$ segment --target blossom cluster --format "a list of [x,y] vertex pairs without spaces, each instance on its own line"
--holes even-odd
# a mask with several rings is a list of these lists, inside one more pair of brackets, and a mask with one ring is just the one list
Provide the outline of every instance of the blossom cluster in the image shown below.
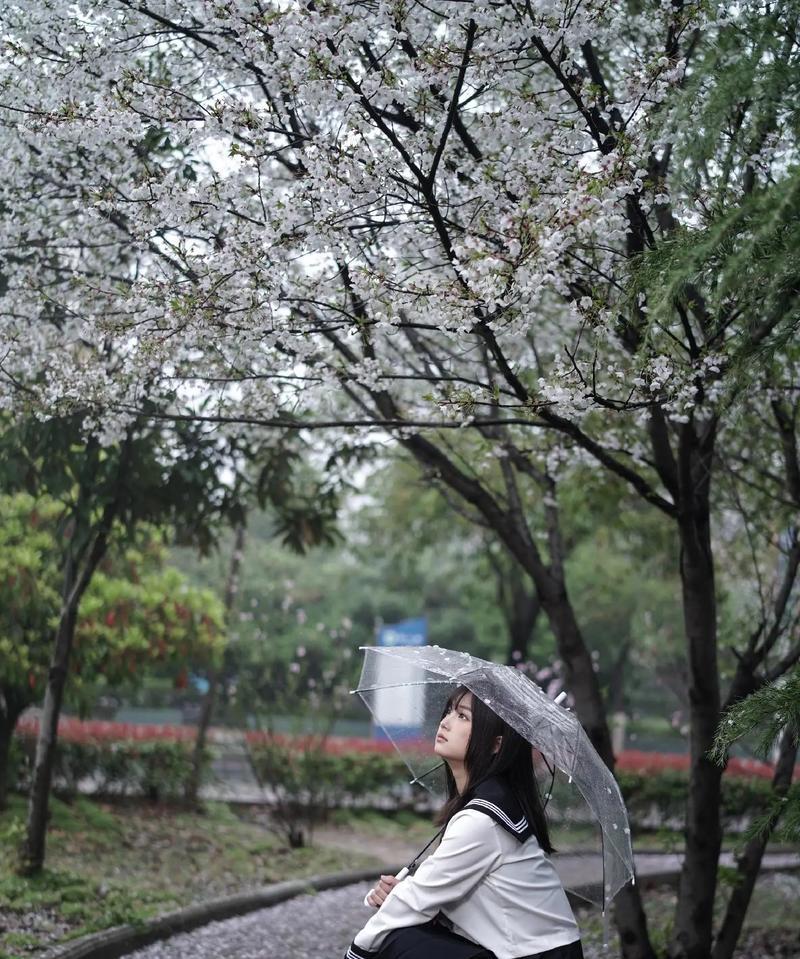
[[[368,406],[370,418],[470,420],[490,407],[514,410],[529,403],[578,413],[596,408],[599,394],[619,404],[663,398],[681,416],[692,401],[686,384],[699,376],[672,372],[673,356],[654,345],[649,358],[631,357],[612,335],[618,290],[627,268],[631,202],[647,215],[668,197],[647,170],[653,148],[649,118],[684,78],[684,60],[663,50],[668,31],[680,37],[704,26],[701,5],[646,4],[638,16],[623,6],[592,0],[577,6],[555,1],[524,8],[481,0],[420,4],[381,0],[360,3],[228,2],[209,7],[198,0],[173,0],[145,8],[123,0],[37,3],[15,0],[0,14],[6,59],[0,70],[0,137],[10,173],[0,188],[4,273],[0,403],[48,415],[77,407],[94,410],[102,440],[113,441],[147,400],[168,410],[271,423],[284,417],[355,418]],[[568,369],[554,362],[577,333],[580,342]],[[600,348],[607,354],[599,381],[590,358]],[[504,363],[487,372],[486,354]]]

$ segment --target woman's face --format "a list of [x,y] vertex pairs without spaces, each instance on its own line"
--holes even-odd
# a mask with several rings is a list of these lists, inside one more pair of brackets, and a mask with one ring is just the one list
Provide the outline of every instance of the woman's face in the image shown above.
[[460,699],[456,705],[450,704],[438,727],[434,748],[435,753],[442,759],[446,761],[464,762],[470,737],[472,725],[472,694],[467,692]]

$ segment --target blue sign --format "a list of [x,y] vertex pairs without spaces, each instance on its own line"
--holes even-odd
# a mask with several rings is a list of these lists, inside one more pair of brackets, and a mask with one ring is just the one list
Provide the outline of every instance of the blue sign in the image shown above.
[[378,630],[377,642],[379,646],[422,646],[427,644],[427,620],[424,616],[419,618],[407,619],[395,624],[384,625]]

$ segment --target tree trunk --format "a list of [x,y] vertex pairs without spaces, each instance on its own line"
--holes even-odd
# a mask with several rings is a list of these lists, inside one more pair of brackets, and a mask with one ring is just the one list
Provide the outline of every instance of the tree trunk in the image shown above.
[[20,696],[12,689],[0,689],[0,811],[4,810],[7,806],[10,770],[9,765],[11,744],[15,727],[19,716],[30,703],[27,697]]
[[685,855],[680,878],[674,935],[670,953],[673,959],[708,959],[711,952],[714,902],[722,834],[720,815],[721,781],[722,769],[708,758],[720,717],[720,696],[717,654],[717,625],[714,568],[710,534],[710,514],[706,495],[694,489],[690,507],[681,511],[678,521],[681,549],[680,566],[689,673],[690,775],[686,814]]
[[[404,446],[425,466],[433,468],[442,481],[476,508],[532,581],[538,598],[555,635],[559,655],[565,666],[566,680],[575,700],[576,715],[602,759],[613,772],[615,762],[602,694],[589,651],[584,640],[566,589],[563,568],[563,556],[552,558],[550,569],[544,564],[522,517],[513,516],[501,507],[480,483],[465,474],[437,447],[426,438],[416,435],[403,440]],[[639,892],[640,885],[627,885],[614,900],[614,914],[621,941],[623,959],[655,959],[655,953],[650,942],[646,919]]]
[[67,603],[62,613],[57,630],[54,651],[49,670],[44,702],[38,735],[29,801],[26,834],[20,853],[20,872],[24,875],[30,875],[40,872],[44,863],[49,801],[59,720],[75,628],[78,603]]
[[[185,791],[185,798],[192,806],[197,804],[208,732],[211,722],[216,701],[219,678],[218,670],[212,666],[208,673],[209,686],[204,697],[198,723],[198,728],[194,746],[192,767]],[[245,541],[246,526],[241,522],[236,528],[233,547],[224,597],[224,606],[226,622],[229,626],[232,612],[238,591],[239,576]]]
[[595,748],[610,770],[614,770],[615,760],[611,746],[611,737],[602,694],[592,660],[584,640],[572,606],[566,591],[564,581],[555,583],[542,600],[542,605],[555,636],[559,655],[564,665],[565,673],[565,684],[574,697],[576,714]]
[[632,643],[631,639],[626,639],[619,649],[614,663],[612,667],[611,676],[609,680],[607,709],[612,715],[625,714],[625,684],[626,668],[630,655]]
[[[576,713],[603,761],[613,771],[615,763],[610,732],[596,675],[563,583],[559,592],[546,600],[543,604],[557,640],[559,654],[566,667],[566,683],[575,698]],[[622,888],[615,898],[613,906],[615,924],[619,932],[623,959],[655,959],[655,953],[650,942],[646,917],[640,895],[639,883]]]
[[[21,874],[32,875],[40,872],[44,864],[49,802],[59,721],[80,602],[100,562],[106,554],[110,533],[118,511],[120,492],[118,488],[116,497],[106,504],[94,537],[77,558],[72,552],[72,546],[77,540],[74,529],[65,561],[63,600],[48,677],[36,749],[26,825],[26,835],[21,847],[18,867]],[[120,463],[118,482],[122,483],[126,475],[130,438],[130,433]],[[81,497],[87,494],[83,489]]]
[[520,575],[516,563],[509,573],[510,584],[505,599],[505,615],[508,631],[508,647],[507,664],[513,665],[528,658],[528,651],[533,632],[542,607],[535,589],[531,589],[528,578]]
[[[771,819],[767,828],[749,841],[737,862],[737,874],[739,881],[734,887],[727,905],[726,913],[712,953],[712,959],[732,959],[759,872],[766,845],[780,817],[782,804]],[[798,748],[797,740],[787,729],[782,736],[779,755],[772,781],[774,795],[783,799],[791,785]]]

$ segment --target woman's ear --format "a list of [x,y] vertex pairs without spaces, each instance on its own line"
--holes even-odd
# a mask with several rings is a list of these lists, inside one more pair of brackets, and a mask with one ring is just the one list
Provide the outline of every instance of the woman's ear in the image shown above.
[[495,739],[492,751],[492,755],[496,755],[499,751],[501,747],[502,743],[502,735],[497,735]]

